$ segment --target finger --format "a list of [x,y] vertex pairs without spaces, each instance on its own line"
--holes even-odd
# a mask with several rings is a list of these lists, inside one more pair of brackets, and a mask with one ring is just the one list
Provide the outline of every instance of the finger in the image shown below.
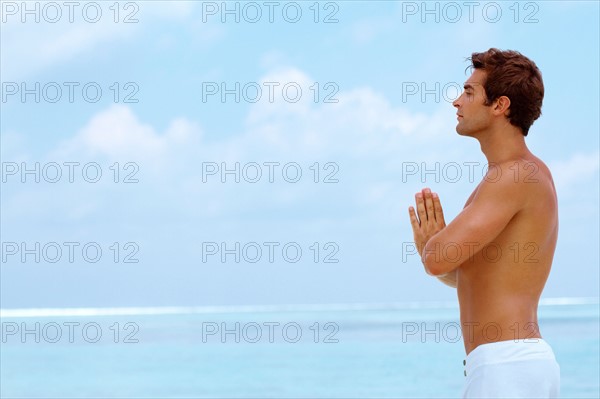
[[435,221],[435,217],[433,201],[432,194],[430,189],[426,188],[425,190],[424,188],[424,194],[425,208],[427,213],[428,221],[433,222]]
[[415,209],[411,206],[410,208],[409,206],[409,211],[410,221],[413,228],[413,229],[417,229],[420,227],[420,223],[416,216]]
[[424,195],[420,192],[416,194],[416,202],[417,212],[420,222],[422,223],[427,221],[427,215],[424,201],[423,196]]
[[437,222],[443,224],[445,227],[445,221],[443,211],[441,204],[440,199],[437,193],[432,193],[434,206],[435,218]]

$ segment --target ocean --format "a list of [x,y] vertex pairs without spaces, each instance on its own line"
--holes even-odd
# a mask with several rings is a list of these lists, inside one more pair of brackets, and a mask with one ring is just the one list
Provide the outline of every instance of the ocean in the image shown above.
[[[456,303],[405,303],[393,304],[215,307],[1,310],[2,340],[0,347],[0,397],[5,398],[383,398],[455,398],[460,396],[465,377],[463,363],[465,356]],[[600,398],[600,306],[597,298],[546,299],[539,307],[540,330],[543,337],[552,347],[561,368],[561,398]]]

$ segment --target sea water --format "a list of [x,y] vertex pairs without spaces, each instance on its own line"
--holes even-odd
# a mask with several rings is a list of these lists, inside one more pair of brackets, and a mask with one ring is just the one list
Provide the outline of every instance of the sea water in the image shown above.
[[[464,347],[459,328],[459,313],[456,304],[410,304],[364,305],[320,305],[279,307],[179,308],[2,310],[2,340],[0,348],[0,397],[5,398],[79,398],[83,397],[156,398],[180,397],[203,398],[459,398],[464,381]],[[539,307],[539,323],[542,336],[551,345],[561,369],[561,398],[600,398],[599,305],[597,299],[548,301]]]

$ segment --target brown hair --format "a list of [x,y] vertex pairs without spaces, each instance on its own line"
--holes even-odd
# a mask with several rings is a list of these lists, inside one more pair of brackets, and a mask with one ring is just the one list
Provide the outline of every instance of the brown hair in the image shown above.
[[501,96],[507,96],[510,100],[509,114],[508,119],[511,124],[521,129],[524,136],[527,136],[530,127],[541,114],[541,110],[544,93],[544,88],[541,73],[535,63],[517,51],[502,51],[491,47],[488,51],[480,53],[473,53],[469,59],[472,64],[469,68],[481,69],[487,73],[486,81],[483,86],[486,96],[485,106],[489,106],[495,100]]

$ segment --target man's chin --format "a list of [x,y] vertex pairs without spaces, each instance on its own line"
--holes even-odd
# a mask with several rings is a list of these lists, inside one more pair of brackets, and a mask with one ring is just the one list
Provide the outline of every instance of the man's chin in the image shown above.
[[466,136],[471,137],[472,135],[462,127],[458,124],[455,129],[458,134],[462,136]]

